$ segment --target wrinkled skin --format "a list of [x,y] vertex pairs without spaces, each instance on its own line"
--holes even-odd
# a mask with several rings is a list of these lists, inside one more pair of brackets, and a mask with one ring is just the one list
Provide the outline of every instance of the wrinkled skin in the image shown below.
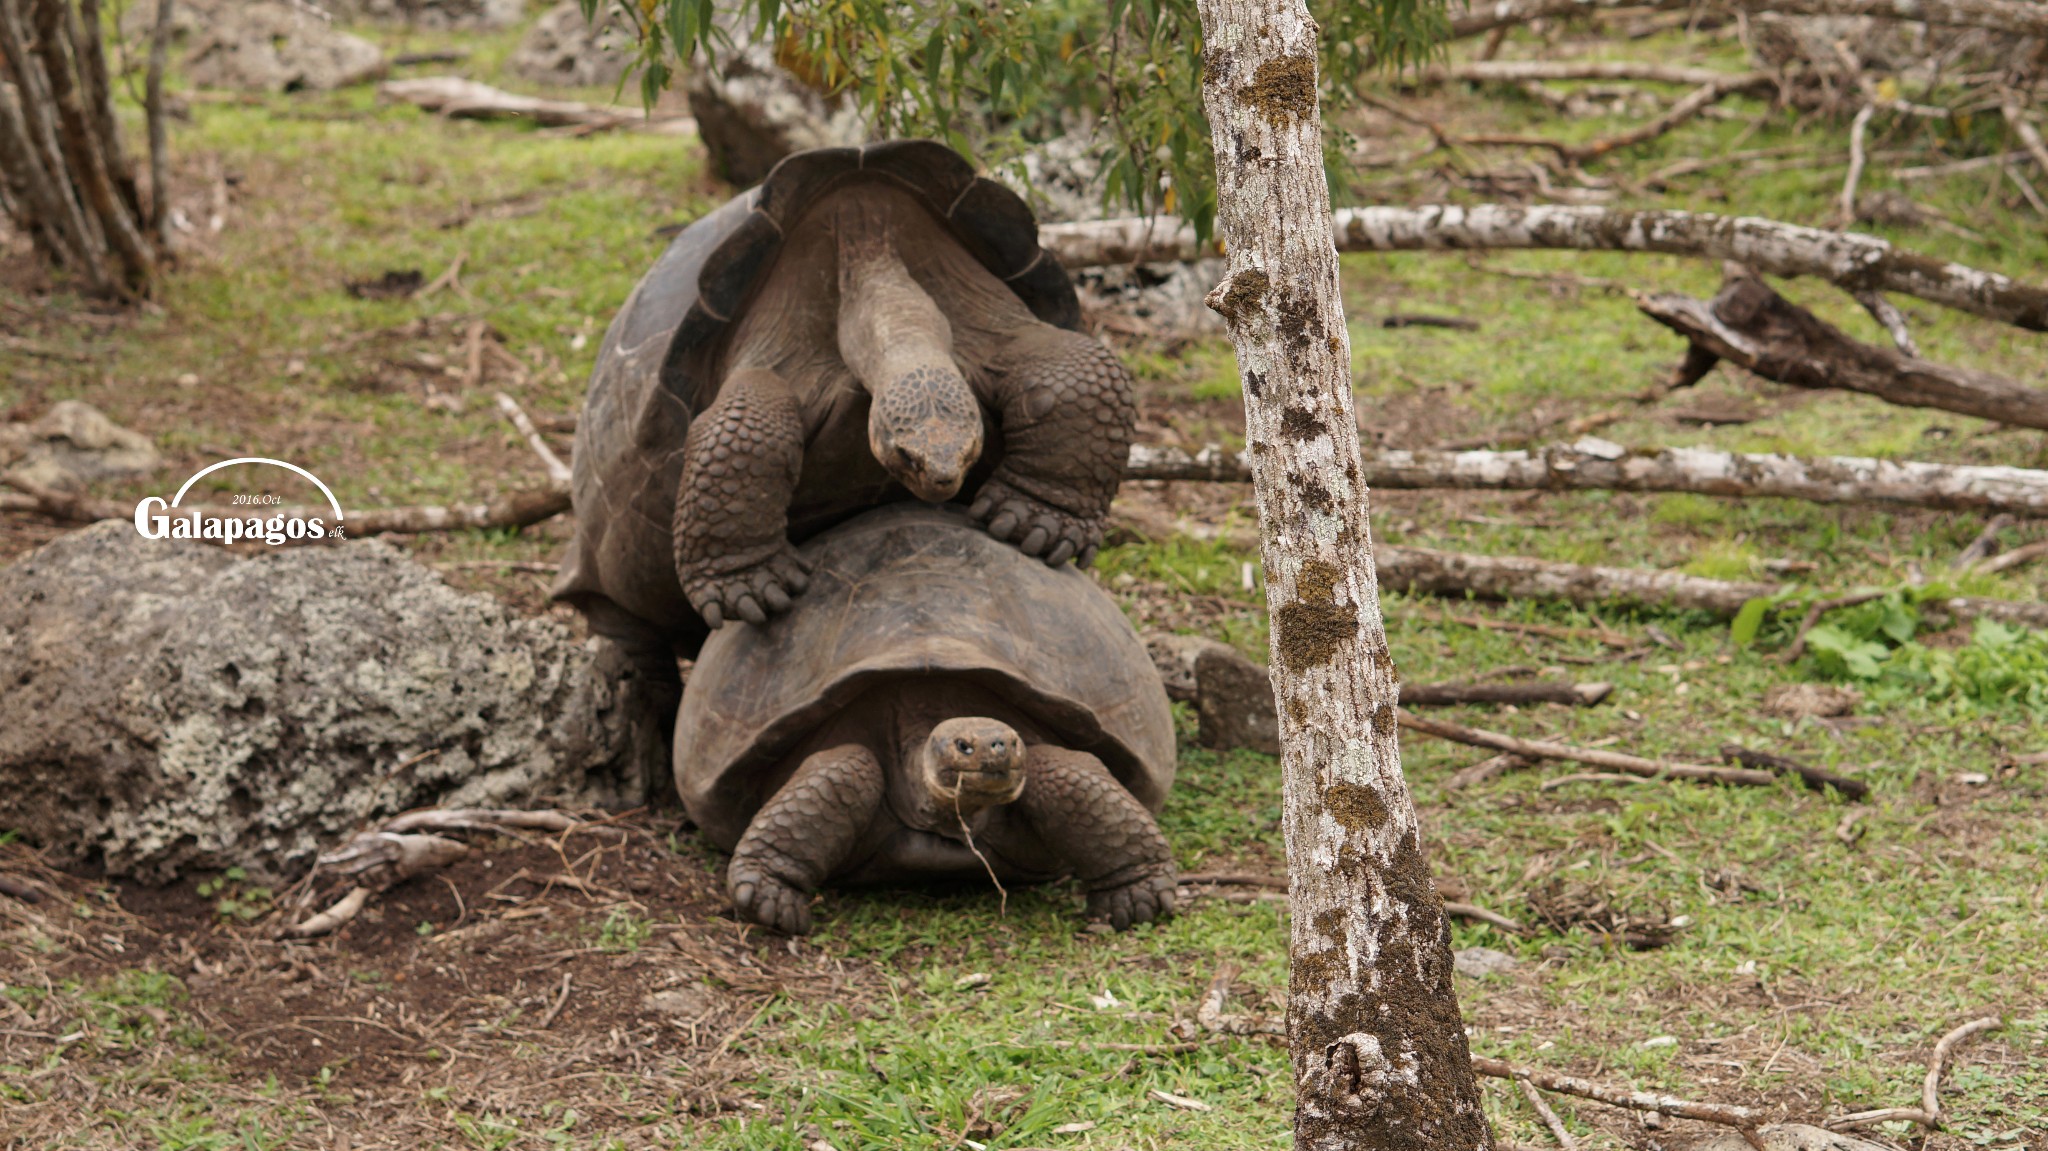
[[987,691],[955,681],[907,678],[872,688],[821,727],[783,765],[789,776],[762,805],[736,846],[727,874],[727,890],[742,917],[791,935],[809,933],[812,895],[825,885],[992,872],[1002,879],[1034,881],[1071,871],[1088,891],[1088,915],[1121,930],[1171,914],[1177,877],[1170,849],[1152,817],[1093,756],[1045,742],[1039,730]]

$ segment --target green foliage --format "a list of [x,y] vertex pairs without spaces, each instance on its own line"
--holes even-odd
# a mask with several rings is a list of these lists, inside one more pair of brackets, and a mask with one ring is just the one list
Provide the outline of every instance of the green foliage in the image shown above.
[[[1203,43],[1195,0],[1049,0],[1045,2],[946,0],[930,5],[906,5],[885,0],[646,0],[580,0],[587,17],[605,3],[614,4],[639,33],[642,97],[651,103],[671,80],[674,63],[698,58],[714,69],[733,41],[725,25],[751,26],[754,40],[772,44],[782,65],[825,92],[854,99],[886,135],[933,135],[990,166],[1011,162],[1028,146],[1087,124],[1099,124],[1108,198],[1135,209],[1180,214],[1206,236],[1215,216],[1214,163],[1202,99]],[[1319,74],[1325,104],[1339,107],[1353,99],[1354,85],[1377,64],[1398,65],[1425,57],[1447,32],[1442,0],[1320,0],[1311,6],[1323,30]]]
[[1951,646],[1930,645],[1917,638],[1923,622],[1917,603],[1937,597],[1929,589],[1898,590],[1870,603],[1836,611],[1808,632],[1806,645],[1812,665],[1827,677],[1866,685],[1880,703],[1920,699],[1947,701],[1969,708],[2019,707],[2035,711],[2048,710],[2048,634],[2012,628],[1988,619],[1978,619],[1965,642]]
[[652,934],[653,923],[649,920],[635,916],[622,907],[616,907],[609,912],[598,928],[597,945],[600,949],[610,952],[637,952]]
[[241,867],[230,867],[221,874],[198,883],[196,892],[203,898],[217,898],[215,906],[217,915],[222,918],[248,922],[258,918],[269,910],[274,900],[274,893],[270,888],[262,886],[243,887],[248,875]]

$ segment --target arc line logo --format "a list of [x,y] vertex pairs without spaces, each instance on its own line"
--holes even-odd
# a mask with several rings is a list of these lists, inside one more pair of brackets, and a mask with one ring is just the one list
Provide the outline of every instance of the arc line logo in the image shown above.
[[[310,471],[290,462],[266,457],[240,457],[211,464],[189,477],[168,501],[159,496],[147,496],[136,505],[134,524],[139,534],[148,539],[178,539],[263,542],[273,545],[299,540],[343,537],[344,512],[332,489]],[[200,479],[222,469],[245,464],[269,465],[290,471],[316,486],[333,512],[332,526],[319,517],[304,516],[299,509],[281,510],[266,517],[261,510],[239,511],[223,516],[206,516],[198,508],[181,509],[182,499]],[[266,494],[234,496],[236,506],[253,509],[279,505],[279,497]]]

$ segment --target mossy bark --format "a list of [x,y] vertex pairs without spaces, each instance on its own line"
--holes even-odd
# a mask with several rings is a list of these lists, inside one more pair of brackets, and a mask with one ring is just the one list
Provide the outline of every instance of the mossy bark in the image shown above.
[[1452,981],[1448,926],[1426,864],[1417,817],[1400,769],[1395,674],[1379,608],[1349,377],[1349,351],[1322,155],[1316,79],[1316,26],[1301,0],[1202,0],[1205,103],[1218,160],[1219,226],[1231,267],[1209,302],[1229,322],[1246,398],[1247,433],[1273,621],[1271,669],[1281,725],[1285,826],[1293,903],[1289,1024],[1297,1097],[1295,1137],[1298,1148],[1421,1151],[1491,1151]]

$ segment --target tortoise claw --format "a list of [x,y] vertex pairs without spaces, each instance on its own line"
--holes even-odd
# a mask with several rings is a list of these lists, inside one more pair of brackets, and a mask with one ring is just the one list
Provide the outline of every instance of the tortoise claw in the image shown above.
[[755,625],[765,624],[771,614],[787,611],[795,598],[809,587],[808,565],[782,540],[767,548],[714,562],[680,564],[677,570],[687,597],[709,627],[716,629],[736,618]]
[[1028,495],[995,477],[984,484],[969,514],[984,522],[991,537],[1016,543],[1023,553],[1042,558],[1051,566],[1058,566],[1078,556],[1091,560],[1100,541],[1101,528],[1098,520],[1077,516]]

